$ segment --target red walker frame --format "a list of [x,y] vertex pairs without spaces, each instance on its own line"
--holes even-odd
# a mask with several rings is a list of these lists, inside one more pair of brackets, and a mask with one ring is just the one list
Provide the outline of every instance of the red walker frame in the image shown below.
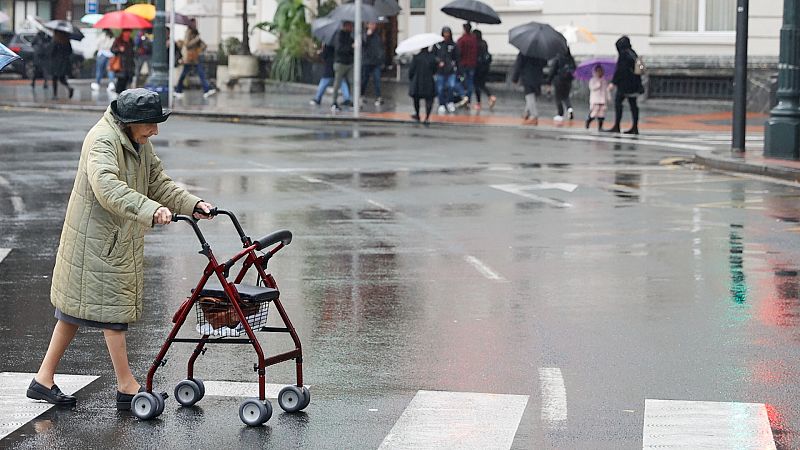
[[[172,319],[174,326],[148,371],[146,382],[146,392],[152,393],[154,376],[157,369],[166,364],[165,356],[172,343],[198,343],[188,362],[187,379],[194,380],[194,364],[199,355],[205,352],[205,345],[214,343],[241,344],[251,344],[258,356],[258,363],[254,365],[254,371],[258,372],[259,400],[265,402],[265,379],[266,367],[293,359],[296,363],[296,387],[303,389],[302,360],[302,349],[300,340],[279,298],[272,300],[286,327],[262,327],[257,331],[289,333],[295,345],[295,349],[266,358],[254,331],[248,322],[239,304],[239,296],[233,284],[241,283],[246,273],[253,265],[256,269],[260,280],[268,287],[278,290],[275,279],[265,271],[269,259],[278,251],[291,242],[292,234],[287,230],[277,231],[254,242],[247,236],[233,213],[220,209],[214,208],[209,215],[225,215],[230,218],[243,243],[243,250],[221,265],[217,260],[199,228],[195,219],[189,216],[173,215],[173,222],[184,221],[190,223],[202,246],[200,253],[207,257],[209,261],[199,282],[188,299],[179,307]],[[176,337],[210,277],[216,275],[224,291],[225,295],[232,305],[247,334],[247,338],[232,339],[227,338],[210,339],[210,335],[203,335],[198,339]],[[227,281],[228,271],[244,257],[242,266],[233,283]],[[255,252],[275,244],[279,244],[264,254],[258,256]]]

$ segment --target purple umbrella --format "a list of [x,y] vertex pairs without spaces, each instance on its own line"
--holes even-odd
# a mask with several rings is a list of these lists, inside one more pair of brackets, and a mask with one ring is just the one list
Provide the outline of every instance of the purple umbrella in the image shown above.
[[604,71],[604,76],[608,81],[612,78],[616,68],[616,60],[609,58],[594,58],[585,61],[578,65],[574,73],[575,77],[581,80],[588,81],[593,77],[594,66],[600,65]]

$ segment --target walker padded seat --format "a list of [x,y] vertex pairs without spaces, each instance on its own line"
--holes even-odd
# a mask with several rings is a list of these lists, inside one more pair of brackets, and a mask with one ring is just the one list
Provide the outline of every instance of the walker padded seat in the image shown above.
[[[243,302],[256,303],[268,302],[279,298],[279,291],[268,287],[263,287],[247,284],[234,284],[234,287],[238,293],[240,298]],[[208,281],[200,293],[201,296],[205,296],[219,298],[226,298],[225,293],[221,285],[217,282]],[[192,292],[195,292],[193,287]]]

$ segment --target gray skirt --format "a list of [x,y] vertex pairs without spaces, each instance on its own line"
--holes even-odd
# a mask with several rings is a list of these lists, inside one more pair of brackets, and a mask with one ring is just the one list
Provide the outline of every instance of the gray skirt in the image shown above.
[[100,322],[79,318],[74,317],[63,312],[59,309],[55,307],[55,318],[68,323],[79,326],[86,326],[94,328],[127,331],[128,327],[128,323],[108,323]]

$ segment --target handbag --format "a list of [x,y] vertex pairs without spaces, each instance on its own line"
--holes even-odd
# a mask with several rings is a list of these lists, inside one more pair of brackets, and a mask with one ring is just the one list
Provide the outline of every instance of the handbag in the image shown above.
[[122,67],[122,61],[120,56],[118,55],[114,55],[116,56],[111,57],[109,61],[108,66],[109,71],[116,72],[122,72],[123,68]]
[[647,70],[642,58],[638,56],[637,55],[634,65],[634,69],[633,71],[635,75],[643,75],[646,71]]

